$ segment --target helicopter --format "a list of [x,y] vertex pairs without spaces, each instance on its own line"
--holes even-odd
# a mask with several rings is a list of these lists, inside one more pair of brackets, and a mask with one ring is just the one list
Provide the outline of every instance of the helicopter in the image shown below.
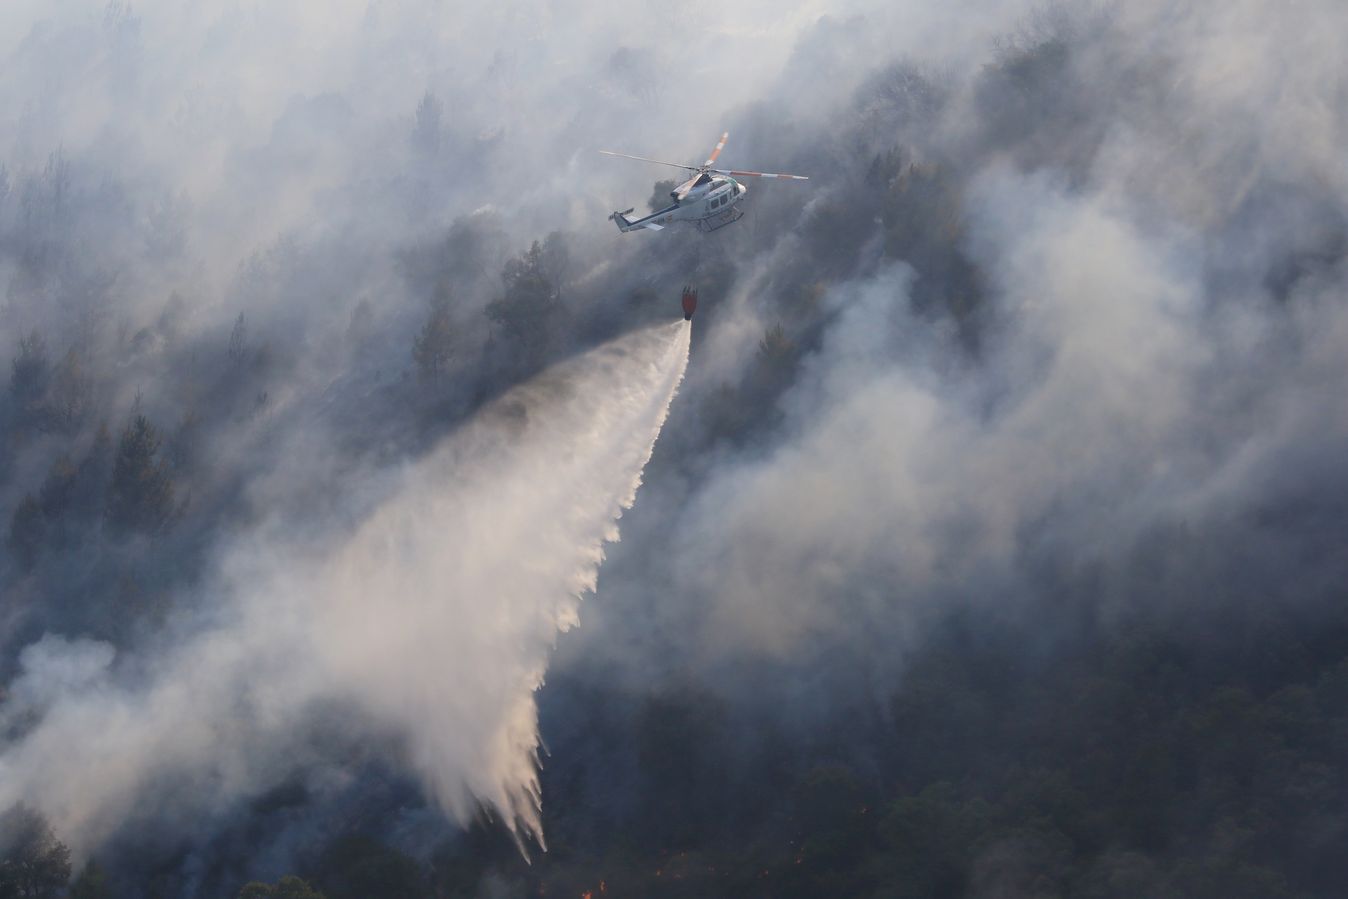
[[636,229],[661,230],[675,222],[693,222],[703,232],[711,232],[737,221],[745,212],[738,206],[747,194],[747,187],[736,178],[749,177],[805,181],[809,176],[711,168],[730,137],[725,131],[705,162],[700,166],[684,165],[600,149],[600,154],[631,159],[683,169],[695,173],[671,192],[671,205],[636,220],[627,219],[633,208],[609,216],[623,233]]

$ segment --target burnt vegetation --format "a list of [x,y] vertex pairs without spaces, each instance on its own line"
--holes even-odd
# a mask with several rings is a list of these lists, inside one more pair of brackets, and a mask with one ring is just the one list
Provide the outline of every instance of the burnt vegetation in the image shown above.
[[[351,765],[370,786],[315,800],[304,789],[259,800],[203,842],[120,834],[74,870],[68,851],[37,812],[20,804],[0,817],[0,897],[237,896],[241,899],[511,895],[1022,897],[1301,897],[1341,895],[1348,863],[1348,630],[1341,553],[1296,547],[1285,596],[1218,565],[1180,586],[1136,577],[1125,615],[1100,613],[1090,572],[1056,572],[1033,600],[1005,606],[989,621],[980,597],[941,611],[895,683],[870,681],[864,662],[839,649],[816,669],[757,672],[827,700],[765,709],[688,671],[679,682],[647,690],[617,684],[599,661],[556,674],[542,691],[544,825],[550,848],[526,864],[502,825],[488,817],[412,845],[398,823],[425,803],[405,779],[351,746]],[[17,650],[48,631],[89,636],[130,652],[194,595],[219,537],[244,529],[262,514],[247,488],[286,423],[271,410],[298,383],[316,399],[287,409],[323,420],[351,466],[409,456],[515,382],[611,333],[674,314],[677,292],[646,285],[697,282],[703,302],[697,325],[710,329],[750,267],[737,265],[792,239],[794,249],[752,285],[763,330],[739,371],[684,404],[647,477],[699,474],[695,458],[780,440],[781,400],[836,314],[825,298],[835,285],[898,262],[908,265],[916,315],[951,329],[974,365],[996,319],[996,301],[971,250],[962,195],[989,160],[1083,179],[1109,120],[1149,114],[1165,73],[1122,55],[1105,99],[1081,73],[1081,54],[1119,49],[1066,23],[1045,21],[1001,45],[972,82],[976,125],[951,145],[930,138],[954,101],[953,81],[902,64],[880,71],[815,134],[797,133],[782,148],[781,170],[818,172],[816,203],[762,189],[747,220],[716,236],[663,234],[576,287],[604,250],[557,232],[514,247],[490,212],[473,214],[399,252],[395,269],[408,300],[392,311],[361,295],[309,333],[280,310],[296,291],[340,289],[342,249],[279,243],[242,267],[230,297],[244,310],[188,327],[181,296],[131,303],[117,275],[119,246],[82,255],[86,233],[133,219],[98,175],[58,150],[34,172],[0,169],[0,258],[17,273],[15,308],[27,315],[51,302],[62,309],[13,340],[0,412],[0,506],[5,532],[0,574],[4,679],[15,675]],[[1280,301],[1344,263],[1343,223],[1332,219],[1268,273]],[[1270,510],[1257,535],[1345,536],[1342,493],[1326,506]],[[428,92],[416,108],[406,144],[417,165],[439,165],[451,138],[443,104]],[[164,239],[164,209],[152,217],[152,253],[172,255],[187,238]],[[257,869],[280,835],[288,839],[287,870]],[[1169,552],[1203,554],[1201,539],[1178,537]],[[747,109],[750,130],[770,127],[772,111]],[[673,182],[658,182],[648,205],[661,206]],[[1257,213],[1237,207],[1228,226]],[[324,825],[297,827],[306,812]]]

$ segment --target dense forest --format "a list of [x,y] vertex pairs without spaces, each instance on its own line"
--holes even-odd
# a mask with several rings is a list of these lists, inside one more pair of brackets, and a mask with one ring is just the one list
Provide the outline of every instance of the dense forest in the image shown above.
[[[1014,9],[967,60],[873,55],[874,18],[821,18],[803,32],[766,95],[720,113],[763,168],[810,173],[809,185],[753,183],[745,219],[718,233],[600,234],[606,223],[529,217],[564,200],[546,178],[514,207],[490,196],[538,163],[510,132],[481,131],[472,102],[443,84],[398,110],[397,129],[363,125],[361,102],[333,92],[297,95],[226,171],[254,204],[317,168],[336,172],[307,209],[316,224],[256,228],[247,208],[193,208],[185,192],[161,191],[135,147],[32,149],[41,121],[0,174],[1,335],[10,361],[0,415],[0,776],[0,897],[430,897],[483,896],[1306,897],[1339,895],[1348,875],[1348,491],[1342,343],[1348,332],[1348,175],[1323,142],[1348,131],[1342,64],[1306,47],[1301,73],[1282,66],[1299,45],[1280,24],[1245,93],[1214,87],[1205,30],[1159,0],[1134,9]],[[379,473],[410,464],[515,386],[614,337],[677,315],[682,284],[700,289],[689,374],[576,629],[560,635],[536,699],[543,845],[485,796],[462,822],[429,798],[398,739],[335,703],[317,702],[276,752],[232,716],[211,724],[213,739],[242,741],[241,762],[202,774],[171,752],[123,796],[91,812],[44,808],[21,749],[67,694],[122,709],[105,673],[132,687],[154,682],[168,648],[229,617],[218,572],[243,565],[222,546],[291,530],[318,544],[381,500]],[[86,40],[112,92],[136,93],[149,24],[116,2],[69,31],[35,26],[4,64],[19,74]],[[639,53],[605,56],[605,97],[628,110],[674,101],[635,76]],[[840,91],[796,112],[785,102],[809,76],[832,76]],[[138,750],[121,732],[79,732],[93,758]],[[1221,23],[1246,38],[1265,24],[1261,13],[1234,9]],[[1315,3],[1296,25],[1324,30],[1343,15]],[[635,196],[659,175],[633,168],[616,181]],[[497,57],[488,87],[509,95],[510,58]],[[179,723],[139,723],[127,702],[128,734]],[[1281,98],[1265,118],[1243,107]]]

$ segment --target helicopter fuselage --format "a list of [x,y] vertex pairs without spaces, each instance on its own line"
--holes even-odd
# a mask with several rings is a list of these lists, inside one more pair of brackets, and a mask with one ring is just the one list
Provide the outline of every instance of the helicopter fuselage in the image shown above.
[[725,131],[704,163],[696,166],[605,150],[597,151],[603,155],[621,157],[691,171],[694,175],[671,192],[672,204],[639,219],[629,221],[627,217],[634,209],[612,213],[609,217],[623,233],[636,229],[660,230],[675,222],[692,222],[702,231],[714,231],[737,220],[745,213],[739,206],[748,190],[735,176],[802,181],[809,180],[808,176],[734,169],[712,168],[730,136]]
[[747,187],[731,177],[700,172],[671,191],[671,204],[640,219],[628,220],[625,213],[614,213],[611,217],[623,232],[638,229],[660,230],[676,222],[692,222],[702,230],[710,231],[731,223],[743,215],[743,210],[737,207],[747,193]]

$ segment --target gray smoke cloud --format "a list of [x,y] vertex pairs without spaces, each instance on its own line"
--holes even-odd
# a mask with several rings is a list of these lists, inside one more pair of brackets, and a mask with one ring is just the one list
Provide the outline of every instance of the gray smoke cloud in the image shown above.
[[[428,435],[388,411],[407,371],[409,343],[437,280],[449,279],[458,352],[447,377],[454,409],[471,404],[474,349],[489,337],[485,315],[509,250],[560,227],[583,227],[575,257],[594,261],[596,244],[628,262],[642,249],[590,229],[632,192],[646,193],[651,173],[598,165],[599,145],[678,156],[703,153],[731,104],[748,102],[770,83],[820,8],[658,6],[540,10],[532,3],[470,11],[427,2],[209,6],[10,3],[0,15],[0,161],[5,167],[2,345],[12,348],[33,329],[45,334],[56,361],[69,351],[101,376],[86,387],[84,404],[116,419],[137,410],[186,435],[193,421],[217,421],[195,442],[196,475],[177,475],[204,529],[184,523],[164,554],[205,555],[203,582],[169,586],[169,621],[119,647],[78,638],[89,617],[66,623],[62,609],[80,604],[115,622],[140,584],[87,563],[26,580],[9,556],[3,633],[12,647],[0,795],[32,802],[81,853],[137,820],[149,831],[198,810],[192,830],[207,835],[217,815],[305,767],[341,781],[310,734],[334,703],[351,719],[349,731],[385,736],[443,809],[465,821],[480,802],[539,839],[534,755],[538,739],[531,691],[542,679],[549,646],[587,585],[658,420],[647,393],[671,388],[669,359],[651,367],[649,334],[589,356],[590,374],[553,376],[547,402],[572,419],[559,424],[519,395],[528,423],[503,415],[420,461]],[[82,420],[73,442],[47,432],[6,453],[0,496],[7,517],[45,477],[56,454],[88,452],[98,421]],[[134,539],[117,552],[163,570],[152,546]],[[570,300],[583,308],[592,274],[576,273]],[[688,104],[668,100],[700,93],[719,97],[716,105]],[[605,488],[571,469],[591,464]],[[576,409],[598,396],[613,406]]]
[[[245,312],[249,352],[271,360],[266,405],[211,433],[217,480],[197,486],[197,507],[243,497],[228,535],[207,534],[212,584],[182,598],[182,616],[127,657],[75,633],[28,634],[24,623],[43,598],[18,585],[0,627],[15,650],[3,728],[11,735],[0,799],[31,798],[82,848],[110,835],[164,767],[211,772],[185,790],[196,807],[225,806],[320,758],[294,719],[334,698],[395,744],[441,805],[462,819],[480,799],[537,833],[533,687],[597,566],[597,547],[628,490],[670,371],[593,362],[586,396],[550,390],[519,426],[506,399],[452,451],[386,408],[406,376],[408,343],[439,280],[451,283],[459,351],[448,375],[456,411],[482,399],[468,383],[493,364],[486,315],[503,261],[533,240],[564,231],[575,267],[564,279],[576,322],[644,320],[627,298],[698,277],[726,288],[709,296],[672,435],[700,451],[660,460],[580,628],[560,642],[560,666],[612,662],[634,692],[694,677],[740,698],[765,680],[729,676],[761,663],[810,675],[836,649],[892,685],[929,612],[967,601],[988,609],[1088,582],[1105,614],[1141,593],[1177,605],[1193,584],[1298,582],[1296,563],[1259,516],[1341,490],[1346,433],[1342,242],[1348,186],[1345,74],[1334,39],[1348,30],[1342,5],[1144,2],[1066,7],[1028,3],[673,3],[460,9],[429,3],[91,5],[12,2],[0,11],[0,159],[8,172],[0,228],[25,248],[4,258],[0,346],[42,326],[59,357],[67,345],[142,347],[94,389],[109,407],[174,419],[190,406],[225,402],[204,370]],[[718,235],[616,235],[603,217],[644,200],[660,171],[594,155],[601,148],[697,162],[726,127],[728,163],[811,174],[809,188],[754,184],[750,219]],[[782,320],[799,343],[800,365],[769,403],[777,421],[747,443],[698,443],[722,387],[745,378],[766,330]],[[576,449],[606,475],[601,484],[561,477],[555,443],[614,433],[605,413],[588,408],[588,430],[536,422],[539,410],[625,389],[634,377],[640,396],[616,395],[630,425],[622,461]],[[965,321],[949,274],[925,258],[921,234],[946,234],[979,275],[982,305]],[[0,506],[8,513],[48,469],[54,437],[8,452]],[[903,174],[940,195],[900,240],[872,201],[904,189]],[[817,331],[792,330],[796,287],[819,283]],[[1157,536],[1177,549],[1152,571],[1136,561]],[[836,696],[790,706],[807,727]],[[897,147],[906,155],[894,178],[878,162]]]
[[[996,112],[1024,99],[996,96],[986,80],[945,80],[942,112],[923,134],[899,133],[919,161],[962,173],[957,222],[962,246],[979,268],[988,295],[977,356],[967,354],[956,320],[922,311],[912,297],[920,275],[903,262],[875,260],[885,225],[860,229],[859,274],[831,286],[821,299],[830,322],[777,405],[782,419],[776,440],[720,455],[690,478],[647,496],[652,540],[673,544],[654,569],[678,599],[649,611],[665,625],[643,639],[678,648],[614,653],[638,678],[650,656],[696,659],[715,670],[742,664],[745,652],[779,663],[857,648],[893,682],[928,613],[961,602],[1003,607],[1071,583],[1089,584],[1102,610],[1137,602],[1139,549],[1167,532],[1194,569],[1176,559],[1145,590],[1156,603],[1194,603],[1195,582],[1241,583],[1244,564],[1298,577],[1256,521],[1267,511],[1342,486],[1331,460],[1343,452],[1347,418],[1342,400],[1343,264],[1314,271],[1318,254],[1342,232],[1347,169],[1335,147],[1345,125],[1342,65],[1310,34],[1343,19],[1339,8],[1317,3],[1275,23],[1255,3],[1182,10],[1170,3],[1146,3],[1083,10],[1044,9],[1007,31],[1006,52],[1071,45],[1048,106],[1015,108],[1016,120],[998,124]],[[734,323],[708,344],[710,374],[696,360],[688,392],[711,394],[730,359],[751,360],[759,337],[783,312],[764,300],[765,270],[749,268],[747,289],[732,294]],[[645,612],[637,598],[650,592],[648,558],[629,545],[606,575],[606,598],[622,611],[598,616],[578,657],[617,644],[603,629]],[[803,245],[797,230],[762,265],[786,266]],[[1275,299],[1289,256],[1313,271]],[[816,193],[799,216],[803,227],[830,198]],[[1240,549],[1214,560],[1205,539]]]

